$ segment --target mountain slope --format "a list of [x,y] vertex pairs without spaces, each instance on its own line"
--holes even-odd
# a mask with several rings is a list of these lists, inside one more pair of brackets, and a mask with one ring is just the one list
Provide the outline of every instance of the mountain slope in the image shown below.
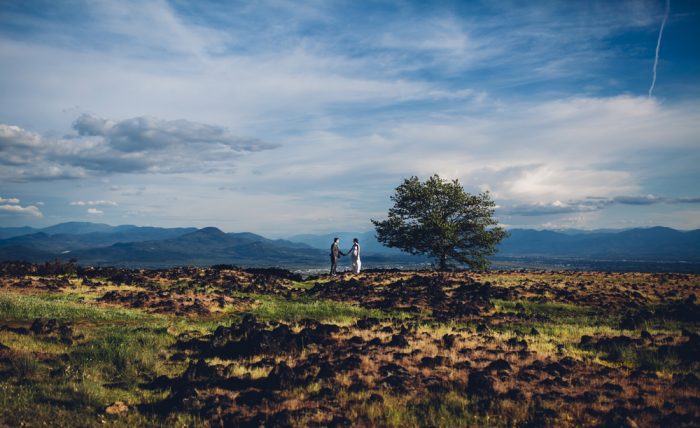
[[77,233],[69,233],[63,232],[50,235],[47,231],[65,230],[61,228],[47,228],[35,233],[22,235],[0,240],[0,249],[9,246],[17,246],[33,248],[39,248],[43,251],[55,253],[106,246],[121,242],[135,242],[173,238],[198,230],[194,228],[170,228],[170,229],[151,227],[123,226],[113,227],[109,229],[100,228],[103,232],[88,232],[89,228],[82,229]]
[[224,263],[230,264],[263,265],[303,264],[316,263],[323,259],[323,252],[303,245],[270,240],[251,233],[235,233],[227,234],[216,228],[209,227],[169,239],[124,243],[119,243],[106,247],[77,251],[70,254],[82,263],[89,264],[167,266],[190,264],[195,265],[206,265]]

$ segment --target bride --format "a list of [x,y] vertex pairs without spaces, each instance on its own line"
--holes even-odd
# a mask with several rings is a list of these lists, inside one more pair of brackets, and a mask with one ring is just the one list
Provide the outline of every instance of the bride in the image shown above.
[[360,249],[359,241],[356,237],[353,240],[353,245],[348,254],[350,254],[352,262],[352,272],[356,274],[360,272],[361,268]]

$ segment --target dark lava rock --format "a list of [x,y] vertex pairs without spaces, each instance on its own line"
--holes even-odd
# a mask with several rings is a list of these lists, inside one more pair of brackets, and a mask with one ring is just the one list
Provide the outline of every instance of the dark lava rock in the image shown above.
[[443,395],[449,392],[451,390],[441,382],[433,382],[428,384],[426,388],[431,394],[442,395]]
[[616,407],[612,409],[605,415],[602,427],[607,428],[634,428],[638,425],[634,422],[633,417],[634,415],[632,411],[626,408],[622,407]]
[[468,377],[467,392],[468,396],[477,396],[488,397],[490,398],[495,396],[494,383],[494,379],[489,376],[487,372],[481,371],[470,372]]
[[584,403],[591,404],[597,402],[600,398],[600,393],[599,393],[595,391],[587,391],[577,397],[578,400]]
[[451,334],[445,334],[442,338],[442,340],[444,344],[447,349],[452,349],[453,346],[457,337],[457,335]]
[[521,347],[525,349],[527,349],[528,345],[526,340],[517,340],[519,339],[513,337],[507,340],[506,343],[509,347]]
[[222,366],[214,365],[209,365],[204,359],[200,359],[197,361],[191,361],[188,367],[181,377],[181,380],[185,381],[188,383],[207,383],[215,382],[222,379],[224,370]]
[[696,322],[700,321],[700,305],[697,304],[695,295],[691,295],[684,300],[674,302],[665,307],[659,308],[656,311],[656,315],[668,319],[687,322]]
[[328,424],[328,428],[333,428],[348,427],[352,425],[352,421],[346,417],[337,415],[333,417],[333,418]]
[[580,340],[579,345],[579,346],[584,347],[590,347],[594,342],[594,340],[592,336],[588,335],[583,335]]
[[542,406],[540,396],[537,399],[529,416],[529,417],[522,426],[524,428],[534,428],[554,426],[550,421],[559,417],[559,413],[557,411]]
[[687,341],[677,346],[677,352],[679,356],[683,362],[689,364],[700,361],[700,335],[691,333],[689,336]]
[[334,396],[334,392],[331,388],[327,387],[322,387],[319,391],[313,394],[311,394],[310,398],[314,400],[318,400],[320,401],[325,399],[329,399]]
[[394,374],[398,374],[402,376],[408,376],[407,370],[403,367],[393,363],[389,363],[380,367],[379,371],[382,376],[388,376]]
[[486,370],[491,371],[509,371],[511,370],[511,366],[506,360],[502,359],[497,359],[489,364],[486,368]]
[[359,381],[357,381],[353,383],[348,387],[348,391],[352,393],[357,393],[365,391],[368,387],[363,383]]
[[546,365],[543,369],[545,372],[553,376],[563,376],[567,375],[572,372],[561,364],[556,362],[553,362]]
[[383,403],[384,401],[384,397],[378,394],[374,393],[372,394],[371,394],[367,401],[368,401],[369,404],[378,403]]
[[71,331],[69,326],[65,325],[62,326],[56,319],[43,320],[41,319],[35,319],[30,328],[30,329],[34,334],[41,335],[59,334],[62,333],[62,328],[67,329],[63,331],[64,334],[71,335]]
[[336,372],[333,368],[328,362],[324,361],[325,362],[321,362],[319,366],[319,370],[316,376],[319,379],[324,379],[334,377]]
[[577,360],[569,356],[563,358],[558,362],[563,366],[570,368],[576,365],[577,364]]
[[248,315],[243,318],[240,324],[230,327],[221,327],[217,328],[209,344],[207,355],[229,358],[247,357],[262,354],[271,354],[276,355],[284,353],[298,353],[302,348],[311,344],[328,344],[331,340],[330,335],[339,331],[339,326],[323,324],[312,322],[313,326],[305,328],[297,334],[293,333],[287,324],[280,324],[268,331],[266,324],[258,323],[254,317]]
[[371,317],[373,318],[366,318],[360,319],[356,322],[356,326],[360,329],[369,329],[380,324],[380,323],[379,319],[375,318]]
[[252,407],[254,406],[258,406],[264,403],[264,401],[275,402],[279,402],[280,400],[279,394],[271,390],[250,390],[241,393],[237,396],[235,400],[237,405],[243,405]]
[[179,352],[178,353],[174,353],[170,358],[171,361],[185,361],[187,358],[186,354]]
[[338,365],[338,370],[343,371],[348,371],[358,369],[361,365],[361,360],[358,356],[352,355],[342,360]]
[[518,388],[513,388],[504,394],[503,393],[503,398],[509,399],[515,401],[522,401],[526,399],[526,397],[522,390]]
[[397,347],[403,348],[408,346],[409,344],[407,340],[403,334],[395,334],[387,345]]
[[679,387],[688,387],[698,389],[700,389],[700,379],[694,373],[689,373],[684,375],[677,374],[673,376],[674,382],[675,380],[674,386]]
[[360,345],[364,344],[364,339],[358,336],[352,336],[348,341],[349,344],[354,345]]
[[640,327],[653,317],[653,314],[648,310],[645,309],[635,312],[630,311],[625,314],[621,320],[619,326],[620,329],[634,330]]
[[420,367],[433,368],[445,365],[446,359],[445,357],[441,356],[437,356],[435,357],[423,357],[419,365]]
[[383,344],[380,338],[375,337],[368,342],[367,341],[367,345],[372,346],[380,346]]
[[609,382],[605,382],[602,386],[603,389],[610,392],[616,393],[620,393],[624,392],[624,388],[619,385]]
[[286,363],[282,362],[280,364],[276,365],[266,379],[266,383],[269,388],[276,389],[288,389],[293,387],[302,385],[304,383],[299,381],[294,372]]

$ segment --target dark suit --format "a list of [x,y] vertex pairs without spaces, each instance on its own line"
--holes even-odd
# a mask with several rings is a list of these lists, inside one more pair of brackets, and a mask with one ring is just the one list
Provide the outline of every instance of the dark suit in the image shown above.
[[337,262],[340,257],[343,253],[339,250],[338,243],[339,242],[333,242],[330,249],[331,268],[330,273],[331,275],[335,275],[336,273],[337,266]]

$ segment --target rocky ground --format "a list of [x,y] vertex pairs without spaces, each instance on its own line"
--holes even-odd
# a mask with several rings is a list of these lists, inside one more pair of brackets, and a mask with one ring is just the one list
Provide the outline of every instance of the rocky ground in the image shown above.
[[0,425],[17,426],[75,425],[276,426],[649,426],[688,427],[700,425],[700,306],[700,275],[572,272],[531,272],[447,273],[384,271],[306,278],[278,269],[243,270],[231,266],[142,270],[5,263],[0,267]]

